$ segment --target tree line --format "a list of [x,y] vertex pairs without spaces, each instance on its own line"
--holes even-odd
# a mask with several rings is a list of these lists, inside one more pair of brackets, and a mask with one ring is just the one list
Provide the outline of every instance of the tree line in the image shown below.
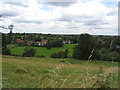
[[[118,37],[108,37],[110,38],[102,37],[95,37],[91,35],[87,34],[82,34],[76,39],[77,43],[75,47],[73,49],[73,58],[75,58],[81,60],[90,60],[88,59],[95,60],[108,60],[119,61],[120,59],[120,38]],[[2,54],[9,55],[11,54],[9,48],[6,46],[11,43],[12,39],[12,35],[11,34],[5,35],[3,33],[2,38],[3,36],[2,41]],[[49,42],[45,45],[47,49],[53,48],[56,47],[62,47],[63,45],[63,43],[61,39],[55,39],[53,40],[49,40]],[[68,55],[69,49],[65,49],[67,50],[59,51],[57,52],[52,54],[51,57],[54,58],[68,58]],[[36,51],[37,50],[33,50],[35,49],[31,47],[27,47],[24,51],[23,56],[26,57],[26,56],[30,57],[35,55]],[[65,36],[64,37],[65,39]]]

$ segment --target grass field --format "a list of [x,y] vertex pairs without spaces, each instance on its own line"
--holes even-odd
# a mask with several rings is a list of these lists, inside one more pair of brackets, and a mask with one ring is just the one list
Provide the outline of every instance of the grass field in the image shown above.
[[2,60],[2,66],[3,74],[2,72],[3,78],[3,88],[87,88],[105,87],[117,88],[118,86],[118,64],[117,62],[103,61],[83,61],[70,58],[71,59],[52,59],[48,57],[44,58],[36,58],[30,57],[32,58],[24,57],[5,56],[3,56]]
[[[52,54],[60,50],[66,50],[64,49],[68,48],[69,52],[68,56],[71,57],[72,57],[73,51],[73,47],[74,49],[75,44],[64,44],[66,45],[62,45],[64,46],[60,48],[54,48],[48,49],[44,47],[34,47],[37,51],[37,52],[35,56],[41,56],[50,57],[51,55]],[[24,48],[26,47],[15,47],[10,49],[12,54],[15,55],[22,55],[23,51],[24,53]],[[10,45],[9,44],[9,46],[10,46]]]

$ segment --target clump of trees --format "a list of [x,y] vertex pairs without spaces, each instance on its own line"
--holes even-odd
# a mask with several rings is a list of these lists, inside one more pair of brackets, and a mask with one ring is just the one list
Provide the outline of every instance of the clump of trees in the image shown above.
[[118,37],[114,38],[112,38],[109,44],[109,48],[102,48],[101,50],[101,54],[100,58],[101,60],[114,61],[118,61],[119,63],[120,59],[120,38]]
[[112,40],[110,46],[110,50],[113,51],[120,52],[120,38],[116,38]]
[[103,60],[109,61],[107,60],[112,61],[120,61],[120,56],[118,52],[112,51],[112,52],[107,53],[109,54],[101,54],[101,55],[100,59]]
[[63,51],[59,51],[57,52],[52,54],[51,57],[52,58],[67,58],[68,56],[68,49],[67,49]]
[[11,55],[11,52],[9,48],[7,47],[3,47],[2,50],[2,54],[5,55]]
[[[13,44],[17,44],[19,46],[28,46],[27,42],[30,41],[36,42],[41,40],[46,39],[48,40],[47,44],[43,45],[44,46],[48,49],[59,47],[62,47],[64,41],[71,41],[71,43],[77,44],[76,45],[73,50],[73,58],[79,59],[82,60],[86,60],[90,59],[97,60],[108,60],[119,61],[120,59],[120,38],[115,36],[95,36],[97,35],[93,36],[88,34],[81,34],[80,36],[76,35],[54,35],[48,34],[50,35],[44,34],[36,34],[18,33],[12,33],[12,30],[7,34],[2,34],[2,54],[7,55],[11,55],[10,49],[7,46],[12,43]],[[67,58],[68,56],[68,49],[65,50],[56,52],[51,55],[52,58]],[[23,56],[26,57],[30,57],[35,56],[36,50],[34,48],[28,47],[24,51]],[[24,40],[24,43],[21,43],[15,42],[17,38],[18,39]],[[35,43],[32,43],[31,46],[36,46]],[[8,28],[11,29],[12,29],[12,28]],[[41,57],[43,56],[38,56]],[[12,27],[12,25],[10,26]]]
[[6,46],[11,43],[11,39],[9,35],[2,34],[2,54],[5,55],[11,55],[10,49]]
[[[73,58],[75,58],[83,60],[93,59],[94,60],[100,60],[115,61],[120,61],[120,38],[106,38],[104,39],[105,38],[100,39],[101,41],[100,43],[97,38],[92,36],[88,34],[81,34],[78,40],[78,45],[75,46],[73,50]],[[108,41],[106,40],[108,39]]]
[[36,52],[36,50],[35,49],[30,47],[26,47],[24,50],[23,55],[23,57],[31,57],[35,56]]
[[47,41],[49,42],[45,45],[47,49],[49,49],[55,47],[62,47],[63,45],[63,41],[59,39],[54,39],[56,40],[51,41],[53,40]]
[[75,46],[73,52],[73,58],[82,59],[82,60],[95,59],[99,59],[99,54],[97,48],[97,39],[88,34],[81,34],[78,41],[78,45]]

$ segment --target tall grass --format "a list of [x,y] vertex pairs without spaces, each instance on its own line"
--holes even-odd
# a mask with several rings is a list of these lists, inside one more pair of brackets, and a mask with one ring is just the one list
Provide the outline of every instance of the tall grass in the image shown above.
[[[4,56],[3,59],[3,87],[6,88],[29,88],[111,88],[116,87],[118,86],[116,80],[118,80],[117,78],[116,69],[117,63],[116,63],[112,61],[111,62],[105,61],[90,61],[92,60],[86,61],[80,61],[72,59],[73,60],[63,59],[37,58],[28,58],[16,57],[12,57]],[[60,62],[63,61],[65,62]]]
[[[65,66],[64,64],[60,64],[56,67],[52,69],[48,70],[49,74],[43,77],[47,82],[48,83],[42,83],[43,88],[44,87],[57,88],[112,88],[111,84],[112,84],[113,79],[112,72],[113,72],[111,68],[109,68],[105,71],[103,66],[101,65],[99,68],[98,72],[93,75],[94,74],[90,74],[92,73],[88,71],[90,71],[89,69],[89,65],[87,65],[89,62],[91,57],[92,57],[94,50],[94,48],[91,52],[90,56],[89,56],[87,61],[86,62],[86,71],[81,72],[80,70],[75,70],[74,72],[70,72],[72,73],[68,75],[63,77],[62,75],[61,77],[62,73],[63,72],[65,72],[63,71],[67,69],[63,66]],[[71,63],[67,62],[67,63],[69,67],[67,68],[71,68]],[[79,72],[80,72],[82,73],[79,73],[76,77],[75,74]],[[112,65],[113,67],[113,61],[111,61]],[[70,78],[74,78],[73,80]],[[47,78],[44,78],[45,77]]]
[[[95,74],[94,75],[89,72],[89,68],[85,68],[88,70],[84,72],[83,70],[83,72],[79,71],[80,70],[75,70],[74,72],[70,72],[72,73],[68,75],[63,77],[62,74],[66,68],[65,69],[64,64],[61,64],[56,67],[47,71],[50,73],[48,74],[43,77],[45,81],[48,81],[44,83],[44,81],[42,84],[43,88],[49,87],[50,88],[112,88],[111,83],[112,85],[113,75],[112,77],[112,72],[111,68],[108,68],[108,70],[104,71],[104,69],[101,65],[101,68],[100,66],[98,72]],[[81,73],[76,76],[75,74],[79,72],[81,72]],[[69,65],[69,69],[71,66],[72,65]],[[73,78],[75,79],[72,79]]]

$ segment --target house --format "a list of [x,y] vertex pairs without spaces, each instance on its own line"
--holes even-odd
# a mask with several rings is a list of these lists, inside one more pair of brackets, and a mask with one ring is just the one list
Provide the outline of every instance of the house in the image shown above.
[[47,44],[48,40],[42,40],[42,44],[45,45],[43,44]]
[[71,41],[69,40],[65,40],[64,39],[63,44],[71,44]]
[[29,41],[28,40],[27,45],[31,46],[34,42],[35,41]]
[[16,42],[19,43],[25,43],[25,41],[20,39],[16,39]]
[[43,45],[47,44],[48,40],[43,40],[39,41],[37,41],[33,44],[40,46],[44,46]]

